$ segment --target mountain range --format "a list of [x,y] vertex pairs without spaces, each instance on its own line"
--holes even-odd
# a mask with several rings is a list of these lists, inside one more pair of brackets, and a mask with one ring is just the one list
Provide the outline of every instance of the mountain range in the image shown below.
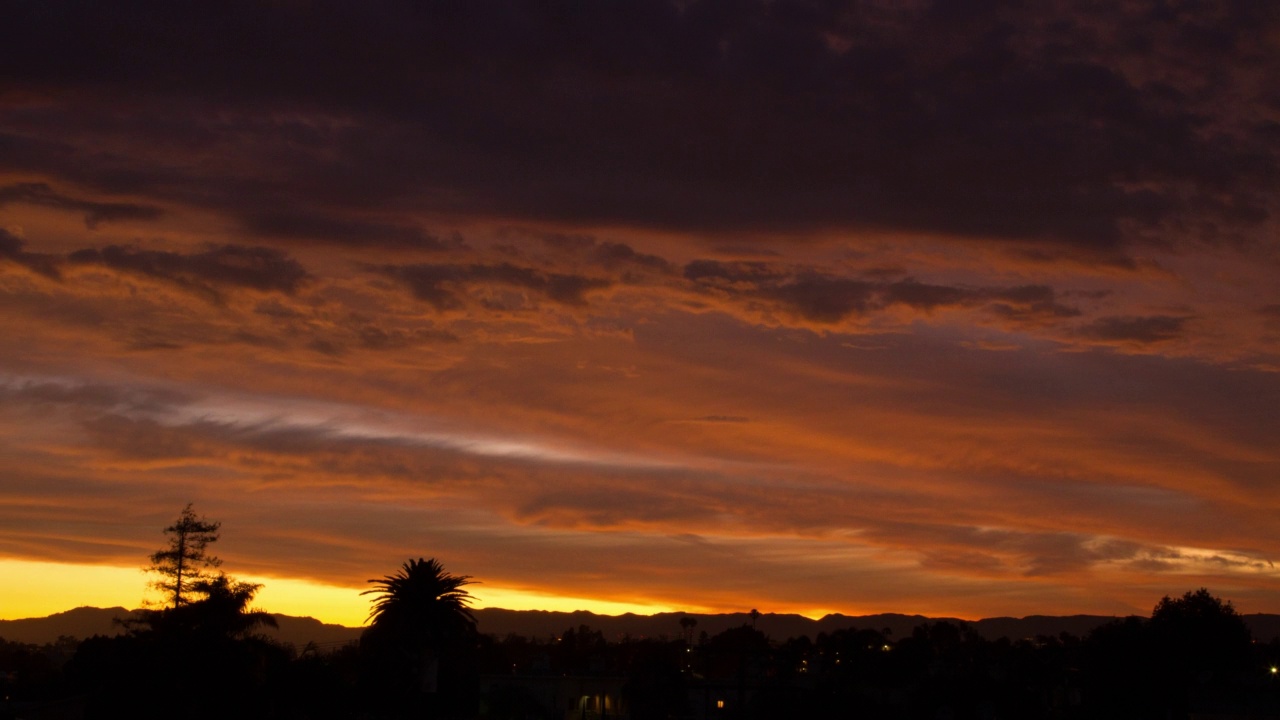
[[[544,640],[582,626],[601,631],[607,640],[616,641],[625,638],[680,638],[684,632],[680,620],[688,616],[697,622],[692,630],[695,638],[703,632],[711,636],[733,627],[751,624],[774,640],[851,628],[884,631],[891,639],[909,636],[914,628],[925,623],[943,621],[966,624],[987,640],[1056,636],[1064,632],[1083,637],[1097,627],[1119,618],[1096,615],[1000,617],[972,621],[890,613],[860,616],[828,615],[816,620],[793,614],[762,614],[753,620],[748,613],[706,614],[673,612],[650,615],[601,615],[589,612],[518,611],[493,608],[474,609],[479,631],[500,638],[513,634]],[[121,607],[109,608],[82,607],[44,617],[0,621],[0,639],[16,642],[44,644],[64,636],[82,639],[95,635],[116,635],[125,630],[115,619],[128,617],[134,612]],[[364,628],[322,623],[314,618],[274,615],[280,627],[268,630],[268,635],[302,648],[311,642],[323,650],[357,640]],[[1280,637],[1280,614],[1248,614],[1242,616],[1257,641],[1264,642]]]

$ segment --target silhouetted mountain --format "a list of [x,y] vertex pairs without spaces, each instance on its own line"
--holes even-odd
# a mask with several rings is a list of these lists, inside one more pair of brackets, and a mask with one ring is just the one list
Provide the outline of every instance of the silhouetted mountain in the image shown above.
[[1267,642],[1280,637],[1280,615],[1256,613],[1257,614],[1245,614],[1241,616],[1248,627],[1254,640],[1260,643]]
[[[890,638],[908,637],[921,624],[944,621],[955,624],[966,623],[985,639],[992,640],[1004,637],[1016,639],[1058,635],[1064,631],[1082,637],[1097,627],[1117,619],[1113,617],[1080,615],[1064,617],[1040,616],[990,618],[972,622],[955,618],[889,613],[860,616],[832,614],[817,620],[798,615],[765,613],[756,618],[755,627],[772,639],[779,640],[802,635],[814,637],[819,633],[851,628],[885,631]],[[680,619],[687,616],[698,621],[693,630],[695,638],[702,632],[714,635],[733,627],[753,624],[748,613],[721,614],[663,613],[648,616],[629,614],[617,616],[598,615],[588,612],[515,611],[496,609],[482,609],[474,612],[482,632],[500,637],[513,633],[539,638],[544,638],[584,624],[603,632],[607,639],[616,640],[622,637],[679,638],[682,634]],[[1255,617],[1272,618],[1280,630],[1280,616],[1248,616],[1246,620]]]
[[[0,620],[0,638],[11,641],[38,644],[52,642],[62,635],[82,639],[98,635],[112,636],[124,633],[126,628],[115,620],[132,617],[136,612],[121,607],[107,608],[82,607],[45,617],[13,620]],[[326,648],[357,640],[364,629],[323,623],[313,618],[273,614],[279,628],[262,627],[262,634],[295,645],[300,651],[309,641]]]
[[349,627],[336,624],[327,624],[310,617],[300,617],[272,614],[278,624],[277,628],[262,628],[262,634],[294,645],[298,650],[302,650],[310,642],[322,648],[330,648],[357,641],[365,628],[361,627]]
[[[616,641],[625,638],[681,638],[684,632],[679,619],[689,616],[698,622],[692,631],[695,639],[704,631],[710,636],[753,622],[749,613],[707,614],[673,612],[650,615],[627,614],[615,616],[587,612],[519,611],[491,608],[473,610],[481,632],[501,638],[512,633],[536,639],[546,639],[582,625],[601,631],[607,640]],[[890,613],[860,616],[832,614],[815,621],[800,615],[767,613],[759,615],[753,625],[775,641],[847,628],[887,630],[891,639],[906,637],[920,624],[942,621],[965,623],[986,639],[1017,639],[1059,635],[1063,631],[1083,638],[1099,626],[1118,619],[1110,616],[1077,615],[1060,617],[1035,615],[1022,618],[1001,617],[972,621]],[[0,621],[0,639],[43,645],[65,635],[81,639],[95,635],[118,635],[125,630],[115,619],[128,617],[134,612],[120,607],[106,609],[83,607],[45,617]],[[263,628],[264,634],[295,645],[300,651],[310,642],[327,649],[357,640],[364,628],[322,623],[314,618],[277,615],[278,629]],[[1242,616],[1257,641],[1264,642],[1280,636],[1280,614],[1251,614]]]
[[1075,615],[1069,616],[1052,616],[1035,615],[1022,618],[1003,617],[983,619],[969,624],[985,639],[992,640],[1007,638],[1014,640],[1041,636],[1056,637],[1064,632],[1083,638],[1100,626],[1118,619],[1110,616]]
[[62,635],[82,639],[96,635],[106,635],[111,636],[123,633],[126,628],[115,622],[115,618],[126,619],[134,612],[121,607],[106,608],[81,607],[44,617],[12,620],[0,620],[0,638],[14,642],[41,644],[54,641]]

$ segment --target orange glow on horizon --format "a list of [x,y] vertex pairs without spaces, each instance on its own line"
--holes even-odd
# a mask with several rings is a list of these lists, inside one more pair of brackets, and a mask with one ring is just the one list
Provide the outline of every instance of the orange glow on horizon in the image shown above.
[[[0,563],[0,586],[7,588],[5,605],[0,608],[0,621],[42,617],[84,606],[138,608],[147,594],[148,577],[139,568],[3,559]],[[356,627],[364,625],[370,609],[370,597],[359,594],[368,588],[336,586],[298,579],[237,575],[238,579],[263,585],[255,598],[255,606],[273,613],[314,618],[326,623]],[[473,589],[474,607],[571,612],[582,610],[604,615],[649,614],[674,611],[674,607],[657,603],[629,602],[562,596],[524,590],[477,584]]]
[[[39,618],[83,606],[137,608],[151,595],[146,588],[148,577],[141,569],[106,565],[70,564],[0,558],[0,585],[8,589],[5,605],[0,608],[0,620]],[[338,586],[297,579],[244,575],[236,575],[237,579],[262,584],[253,605],[268,612],[301,617],[311,617],[325,623],[356,627],[365,625],[370,607],[370,597],[359,594],[367,588]],[[733,607],[698,607],[650,601],[627,601],[570,596],[478,583],[470,589],[474,597],[473,608],[497,608],[521,611],[571,612],[584,611],[599,615],[650,614],[681,612],[704,614],[746,613],[750,608],[749,602]],[[830,614],[859,615],[875,611],[841,610],[795,606],[761,607],[761,614],[795,614],[816,620]]]

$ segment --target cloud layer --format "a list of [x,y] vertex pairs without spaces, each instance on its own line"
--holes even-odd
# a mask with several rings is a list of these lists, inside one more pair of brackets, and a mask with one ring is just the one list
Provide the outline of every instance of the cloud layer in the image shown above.
[[1280,15],[1265,7],[1125,3],[1085,13],[1074,4],[700,2],[547,3],[226,3],[181,11],[166,3],[16,3],[0,11],[0,340],[0,557],[141,565],[160,528],[188,501],[225,524],[224,557],[243,572],[358,586],[412,556],[433,556],[494,586],[613,601],[717,608],[930,612],[960,615],[1145,611],[1153,598],[1207,583],[1248,611],[1280,609],[1276,426],[1280,421],[1280,340],[1277,235]]

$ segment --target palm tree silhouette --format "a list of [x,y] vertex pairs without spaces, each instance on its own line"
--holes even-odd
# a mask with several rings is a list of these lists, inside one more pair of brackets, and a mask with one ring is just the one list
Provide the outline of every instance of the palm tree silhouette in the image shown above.
[[470,577],[449,574],[435,558],[406,561],[396,574],[369,580],[375,587],[361,594],[378,594],[368,619],[373,627],[393,630],[399,635],[432,644],[466,635],[474,631],[476,622],[469,608],[473,597],[462,587],[473,583]]
[[434,694],[437,690],[437,678],[451,659],[456,661],[467,652],[467,644],[475,635],[476,621],[469,608],[473,596],[463,587],[474,583],[469,576],[450,575],[436,559],[420,559],[406,561],[395,574],[369,580],[375,587],[362,593],[376,595],[369,618],[370,626],[362,638],[361,645],[382,678],[381,682],[397,686],[410,695],[391,695],[387,699],[408,708],[422,702],[420,693]]

